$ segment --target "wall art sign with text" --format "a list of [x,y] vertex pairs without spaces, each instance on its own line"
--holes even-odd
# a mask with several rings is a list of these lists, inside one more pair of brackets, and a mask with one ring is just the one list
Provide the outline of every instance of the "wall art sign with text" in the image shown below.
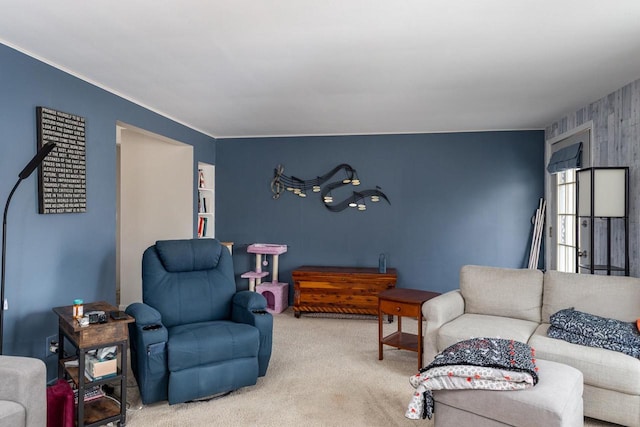
[[48,142],[56,142],[56,147],[43,161],[39,168],[38,175],[39,213],[43,214],[56,213],[79,213],[86,212],[86,176],[85,119],[79,116],[43,107],[36,107],[37,125],[37,137],[38,149]]

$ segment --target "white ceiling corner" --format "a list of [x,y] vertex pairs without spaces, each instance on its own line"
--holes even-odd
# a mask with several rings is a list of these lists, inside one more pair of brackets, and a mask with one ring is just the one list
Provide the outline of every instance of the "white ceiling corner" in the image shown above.
[[34,0],[0,0],[0,41],[8,45],[200,131],[219,138],[259,136],[404,133],[530,129],[541,129],[556,119],[640,78],[640,3],[636,0],[599,1],[589,0],[488,0],[475,2],[460,0],[329,0],[325,1],[297,0],[192,0],[174,1],[142,0],[57,0],[53,3]]

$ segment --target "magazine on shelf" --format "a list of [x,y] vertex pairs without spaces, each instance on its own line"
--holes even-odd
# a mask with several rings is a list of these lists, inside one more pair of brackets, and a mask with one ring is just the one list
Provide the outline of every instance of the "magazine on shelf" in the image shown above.
[[[85,389],[84,394],[84,401],[86,402],[101,398],[101,397],[106,396],[100,386],[92,386],[94,387],[89,387]],[[74,400],[77,405],[78,402],[78,389],[74,389]]]

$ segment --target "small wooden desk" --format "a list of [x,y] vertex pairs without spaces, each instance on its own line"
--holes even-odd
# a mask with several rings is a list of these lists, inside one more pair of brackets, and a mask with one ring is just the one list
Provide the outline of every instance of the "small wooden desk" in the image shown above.
[[[378,315],[379,337],[379,360],[383,360],[383,344],[402,349],[418,352],[418,371],[422,366],[423,341],[422,330],[422,313],[421,308],[424,302],[441,294],[440,293],[411,289],[395,288],[383,291],[378,294]],[[398,331],[383,338],[383,333],[382,318],[385,313],[389,315],[396,315],[398,318]],[[402,332],[402,316],[417,318],[418,324],[418,335]]]

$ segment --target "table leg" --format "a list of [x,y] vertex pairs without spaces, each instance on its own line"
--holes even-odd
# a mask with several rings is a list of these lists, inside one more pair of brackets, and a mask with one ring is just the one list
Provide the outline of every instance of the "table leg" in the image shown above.
[[78,402],[76,410],[77,420],[77,427],[84,427],[84,408],[85,404],[84,400],[85,388],[85,355],[86,353],[84,349],[80,348],[81,349],[77,349],[78,353],[78,382],[77,386],[78,390]]
[[418,316],[418,334],[417,338],[418,354],[418,370],[420,370],[422,366],[423,352],[423,345],[422,324],[422,314],[420,309]]
[[63,365],[61,361],[64,357],[64,336],[62,332],[62,328],[59,328],[58,339],[58,379],[63,379],[64,377],[64,369]]
[[120,404],[121,408],[121,412],[120,427],[126,426],[126,411],[127,403],[126,398],[127,384],[127,346],[128,348],[127,342],[121,344],[121,368],[120,366],[122,378],[120,382],[121,389],[120,391],[121,399]]
[[378,331],[379,339],[378,337],[379,356],[379,360],[383,360],[383,342],[382,344],[383,336],[383,332],[382,321],[383,315],[379,305],[378,310]]

